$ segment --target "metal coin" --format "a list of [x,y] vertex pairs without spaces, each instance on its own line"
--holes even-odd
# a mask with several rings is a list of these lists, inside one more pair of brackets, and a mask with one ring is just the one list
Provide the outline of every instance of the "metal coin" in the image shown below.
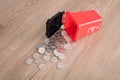
[[54,46],[54,42],[50,42],[48,46]]
[[49,53],[53,53],[54,49],[55,48],[49,47],[47,47],[46,51]]
[[63,24],[61,27],[61,29],[65,29]]
[[60,42],[59,41],[55,41],[57,42],[54,42],[55,47],[57,47],[61,46]]
[[26,60],[26,64],[30,64],[29,65],[33,63],[33,58],[29,58]]
[[45,55],[49,55],[49,56],[53,53],[50,53],[46,51],[45,50]]
[[58,61],[57,57],[51,57],[50,61],[54,63]]
[[36,58],[32,61],[34,61],[34,63],[38,64],[39,62],[40,64],[41,60],[40,58]]
[[68,43],[66,44],[64,44],[64,49],[70,49],[72,44]]
[[62,30],[61,33],[63,37],[66,41],[67,43],[71,43],[72,41],[72,40],[65,30]]
[[56,37],[60,37],[61,35],[60,31],[59,33],[58,31],[55,35]]
[[47,61],[50,59],[50,56],[46,55],[44,55],[43,58],[46,62]]
[[46,39],[45,38],[44,43],[48,45],[50,41],[48,40],[50,39]]
[[45,48],[44,47],[40,47],[38,50],[39,53],[43,54],[45,52]]
[[46,64],[44,63],[40,63],[39,66],[40,71],[41,70],[45,70],[46,68]]
[[58,57],[60,55],[58,54],[62,54],[56,50],[58,49],[56,49],[52,52],[54,52],[54,55]]
[[65,64],[64,66],[64,63],[60,62],[62,63],[58,63],[57,66],[57,68],[60,69],[64,68]]
[[63,54],[59,54],[58,57],[60,60],[64,60],[65,59],[65,55]]
[[65,38],[66,42],[68,43],[72,43],[72,40],[68,34]]
[[66,44],[67,43],[65,39],[62,37],[59,39],[59,42],[62,44]]
[[40,54],[39,53],[34,53],[33,56],[32,54],[33,58],[37,59],[35,58],[40,58]]
[[61,34],[63,37],[67,35],[67,33],[64,29],[63,31],[62,29]]
[[61,36],[61,29],[59,29],[55,34],[56,37]]
[[35,48],[38,50],[39,48],[43,46],[43,44],[37,44]]

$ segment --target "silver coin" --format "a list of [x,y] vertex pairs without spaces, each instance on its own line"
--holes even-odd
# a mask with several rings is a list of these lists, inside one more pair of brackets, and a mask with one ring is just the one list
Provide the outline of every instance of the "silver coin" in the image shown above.
[[29,58],[26,60],[26,64],[30,64],[29,65],[33,63],[33,58]]
[[40,58],[36,58],[32,61],[34,61],[34,63],[38,64],[39,62],[40,64],[41,60]]
[[67,33],[66,31],[62,31],[62,33],[61,33],[63,37],[66,41],[68,43],[72,43],[72,39],[71,38]]
[[45,47],[40,47],[38,50],[39,53],[43,54],[45,51],[46,50]]
[[44,63],[40,63],[39,66],[40,71],[41,70],[45,70],[46,68],[46,64]]
[[65,29],[64,25],[61,25],[61,29]]
[[48,46],[50,47],[54,47],[54,45],[55,47],[54,42],[50,42]]
[[46,51],[45,50],[45,55],[49,55],[49,56],[53,53],[50,53]]
[[59,37],[59,42],[62,44],[66,44],[67,43],[65,39],[62,37],[60,39]]
[[63,31],[62,29],[61,34],[64,38],[67,34],[68,33],[64,30]]
[[56,38],[57,37],[60,37],[61,36],[61,32],[59,32],[55,33]]
[[36,58],[34,59],[40,58],[40,54],[35,52],[32,56],[34,58]]
[[43,44],[37,44],[35,48],[38,50],[39,48],[43,46]]
[[54,42],[55,47],[57,47],[61,46],[61,43],[59,41],[55,41],[57,42]]
[[72,43],[72,40],[69,35],[65,35],[67,36],[63,38],[65,39],[67,43]]
[[54,63],[58,61],[57,57],[53,56],[54,57],[51,57],[50,61]]
[[44,43],[48,45],[50,41],[48,40],[50,39],[46,39],[45,38]]
[[50,40],[50,42],[52,42],[56,41],[56,37],[54,36],[48,40]]
[[72,44],[70,43],[66,43],[68,44],[64,44],[64,49],[70,49]]
[[65,55],[57,51],[59,50],[55,49],[54,51],[54,55],[60,59],[60,60],[64,60],[65,59]]
[[57,66],[57,68],[60,69],[64,68],[65,64],[64,66],[64,63],[60,62],[62,63],[58,63]]
[[55,45],[51,45],[53,46],[50,46],[50,48],[55,49],[56,48]]
[[57,37],[57,40],[60,41],[64,39],[61,35],[60,37]]
[[61,54],[63,53],[58,52],[56,48],[53,52],[54,52],[54,55],[58,57],[60,53]]
[[50,59],[50,56],[46,55],[44,55],[43,58],[46,62],[47,61]]
[[49,47],[45,50],[49,53],[53,53],[54,49],[55,48]]
[[65,59],[65,55],[63,54],[59,54],[58,57],[60,60],[64,60]]

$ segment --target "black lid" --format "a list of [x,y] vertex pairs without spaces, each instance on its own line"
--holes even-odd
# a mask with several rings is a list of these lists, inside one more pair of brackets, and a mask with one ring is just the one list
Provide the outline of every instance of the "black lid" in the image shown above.
[[64,12],[63,10],[63,12],[59,12],[49,19],[47,20],[46,25],[46,36],[49,38],[57,31],[59,30],[62,24],[62,16]]

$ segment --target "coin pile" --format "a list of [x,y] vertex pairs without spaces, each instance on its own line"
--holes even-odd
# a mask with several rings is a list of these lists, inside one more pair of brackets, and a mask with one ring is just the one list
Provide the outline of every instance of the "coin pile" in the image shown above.
[[39,65],[39,69],[42,70],[46,69],[46,66],[48,62],[50,62],[55,63],[57,68],[60,69],[64,68],[65,65],[63,61],[65,60],[65,54],[63,53],[65,49],[66,50],[70,48],[72,44],[72,40],[71,39],[67,33],[64,29],[64,27],[62,24],[61,29],[58,30],[52,37],[48,39],[48,38],[43,41],[45,42],[37,45],[36,44],[36,48],[37,52],[33,53],[32,57],[27,59],[26,62],[26,64],[32,64],[33,62]]

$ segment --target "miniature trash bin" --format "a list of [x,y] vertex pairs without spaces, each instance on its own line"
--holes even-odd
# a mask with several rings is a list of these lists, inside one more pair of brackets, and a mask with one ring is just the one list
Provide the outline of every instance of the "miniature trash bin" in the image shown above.
[[99,30],[100,26],[102,22],[102,19],[100,15],[94,10],[88,10],[90,11],[75,12],[73,13],[69,12],[65,12],[62,17],[62,22],[65,28],[65,29],[71,38],[74,42],[78,41],[78,39],[83,37],[89,34]]

